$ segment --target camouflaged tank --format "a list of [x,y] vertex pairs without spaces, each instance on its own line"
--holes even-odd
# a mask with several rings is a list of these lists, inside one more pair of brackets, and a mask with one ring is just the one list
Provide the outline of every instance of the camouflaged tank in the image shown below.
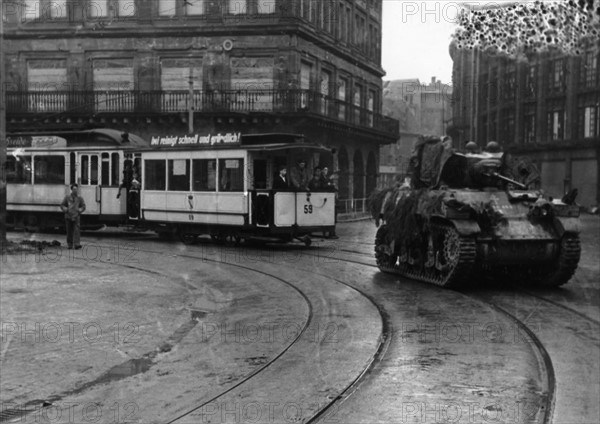
[[520,284],[535,284],[554,287],[567,283],[576,270],[580,256],[579,227],[579,207],[575,205],[573,196],[566,196],[560,201],[546,200],[540,190],[531,188],[536,180],[536,169],[526,163],[511,164],[508,157],[501,152],[456,153],[438,137],[422,137],[417,144],[411,162],[411,177],[402,184],[375,194],[371,199],[371,210],[378,226],[375,243],[375,259],[380,270],[447,287],[455,287],[465,284],[480,284],[492,277]]

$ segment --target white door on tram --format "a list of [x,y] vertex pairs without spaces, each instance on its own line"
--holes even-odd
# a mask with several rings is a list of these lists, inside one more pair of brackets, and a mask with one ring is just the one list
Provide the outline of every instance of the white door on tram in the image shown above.
[[86,203],[86,210],[85,214],[94,215],[121,215],[125,214],[127,196],[124,189],[119,199],[117,197],[120,180],[120,167],[121,159],[119,152],[86,152],[78,154],[78,179],[80,186],[80,194],[84,199]]
[[94,152],[79,153],[77,162],[78,168],[78,172],[79,192],[85,201],[86,207],[85,215],[98,215],[100,212],[101,201],[100,184],[100,153]]

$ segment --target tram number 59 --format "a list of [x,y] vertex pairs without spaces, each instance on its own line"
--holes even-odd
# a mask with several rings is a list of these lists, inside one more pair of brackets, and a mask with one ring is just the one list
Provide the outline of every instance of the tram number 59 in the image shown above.
[[313,205],[304,205],[304,214],[312,214],[313,212]]

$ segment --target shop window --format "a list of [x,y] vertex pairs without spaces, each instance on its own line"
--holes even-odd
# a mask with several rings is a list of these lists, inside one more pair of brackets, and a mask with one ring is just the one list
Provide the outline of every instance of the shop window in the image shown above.
[[62,156],[36,156],[34,159],[34,184],[58,184],[62,185],[65,184],[65,158]]
[[168,191],[190,191],[190,160],[186,159],[177,159],[175,160],[168,160]]
[[166,188],[166,164],[165,160],[144,160],[144,186],[146,190],[157,190],[164,191]]

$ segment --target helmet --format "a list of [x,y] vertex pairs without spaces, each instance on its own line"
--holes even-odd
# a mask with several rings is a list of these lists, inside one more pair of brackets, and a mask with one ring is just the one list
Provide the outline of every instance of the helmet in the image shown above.
[[465,145],[465,147],[468,153],[469,152],[473,153],[478,151],[479,149],[479,147],[476,142],[470,141]]
[[493,153],[497,153],[501,151],[500,145],[496,142],[495,141],[491,141],[487,143],[485,150],[488,152]]

